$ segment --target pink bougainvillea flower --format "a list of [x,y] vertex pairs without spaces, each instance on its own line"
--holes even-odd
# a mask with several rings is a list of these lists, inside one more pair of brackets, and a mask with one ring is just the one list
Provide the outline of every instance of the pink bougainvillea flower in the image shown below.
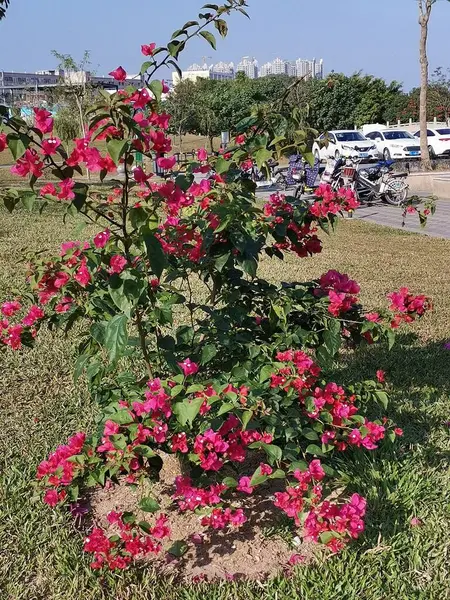
[[308,468],[308,471],[312,478],[318,481],[320,481],[325,478],[325,472],[322,466],[321,465],[321,461],[317,459],[314,459],[310,464]]
[[113,273],[120,274],[124,269],[127,263],[127,262],[126,258],[120,255],[115,255],[110,258],[110,259],[109,263],[111,272]]
[[144,56],[152,56],[154,51],[156,47],[156,44],[154,43],[150,43],[152,44],[145,45],[141,45],[141,51]]
[[162,93],[166,94],[171,90],[165,81],[166,80],[162,80],[161,82],[163,87],[162,92]]
[[37,178],[41,177],[43,173],[44,164],[35,150],[27,149],[25,153],[22,157],[18,159],[16,163],[11,169],[11,173],[18,175],[21,177],[26,177],[30,173]]
[[134,169],[133,174],[134,180],[138,183],[142,184],[146,182],[152,176],[150,175],[146,175],[145,171],[140,167],[136,167],[138,168]]
[[199,366],[188,358],[182,362],[178,363],[179,366],[183,372],[186,377],[197,373],[199,369]]
[[377,370],[376,375],[377,379],[380,383],[384,383],[385,381],[385,372],[382,370]]
[[56,274],[53,284],[56,289],[60,289],[66,285],[70,279],[70,275],[66,272],[61,271]]
[[43,318],[45,313],[38,305],[32,305],[29,311],[22,321],[22,324],[30,327],[34,325],[38,320]]
[[9,301],[11,302],[6,302],[2,304],[0,309],[2,314],[5,316],[12,316],[18,312],[22,307],[20,303],[17,301]]
[[198,160],[202,162],[207,160],[208,158],[208,154],[205,148],[200,148],[197,152],[197,156]]
[[94,244],[96,248],[104,248],[108,242],[111,234],[109,229],[107,229],[102,232],[98,233],[94,238]]
[[57,191],[55,187],[52,183],[48,183],[41,188],[40,192],[40,196],[49,195],[55,196],[57,195]]
[[82,287],[86,287],[91,280],[91,277],[88,269],[86,263],[85,259],[81,265],[78,269],[74,277],[74,278]]
[[7,139],[6,134],[1,133],[0,136],[0,152],[2,152],[6,149],[7,145]]
[[403,429],[397,427],[394,430],[394,434],[395,432],[396,436],[400,437],[404,435]]
[[56,154],[58,148],[61,144],[61,140],[57,137],[53,137],[43,140],[41,144],[42,148],[42,153],[44,156],[48,156]]
[[53,129],[53,120],[52,116],[50,112],[44,109],[38,108],[33,108],[35,116],[35,128],[39,130],[42,134],[51,133]]
[[58,198],[62,200],[71,200],[75,198],[75,193],[73,192],[73,188],[76,182],[72,179],[66,179],[60,183],[60,191],[57,195]]
[[293,566],[304,563],[306,559],[306,557],[302,555],[298,554],[293,554],[289,559],[289,564]]
[[262,475],[270,476],[272,474],[273,470],[271,466],[267,464],[261,463],[260,466],[260,470]]
[[56,312],[61,314],[67,312],[71,309],[73,301],[71,297],[67,296],[66,296],[61,299],[61,300],[55,307]]
[[118,68],[109,73],[109,75],[113,77],[116,80],[122,82],[126,80],[127,76],[127,74],[125,70],[120,66]]
[[423,525],[423,523],[421,519],[417,517],[413,517],[410,519],[410,523],[411,527],[419,527]]
[[58,492],[54,489],[50,489],[45,492],[44,498],[43,496],[43,501],[51,507],[55,507],[58,503],[59,499],[58,498]]
[[250,477],[241,477],[238,483],[237,490],[250,495],[253,493],[253,487],[249,485],[251,480]]
[[246,139],[246,136],[242,134],[237,136],[236,136],[235,140],[237,145],[241,145],[245,143]]
[[166,170],[173,168],[177,161],[176,156],[171,156],[173,157],[161,157],[157,159],[157,163],[160,168]]

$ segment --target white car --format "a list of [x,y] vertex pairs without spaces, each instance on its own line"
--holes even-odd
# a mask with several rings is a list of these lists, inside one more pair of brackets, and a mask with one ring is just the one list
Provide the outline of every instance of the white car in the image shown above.
[[398,129],[383,129],[379,128],[365,133],[367,138],[374,141],[381,156],[387,161],[393,159],[416,158],[420,158],[420,145],[416,137],[407,131]]
[[[450,157],[450,128],[438,128],[434,129],[427,129],[428,139],[428,146],[431,158],[444,155]],[[413,135],[420,139],[420,130]]]
[[[329,158],[352,157],[356,156],[362,158],[370,160],[379,158],[376,146],[373,141],[366,139],[359,131],[351,130],[334,130],[321,135],[315,142],[312,150],[315,157],[320,160],[326,160]],[[324,145],[328,141],[328,145]]]

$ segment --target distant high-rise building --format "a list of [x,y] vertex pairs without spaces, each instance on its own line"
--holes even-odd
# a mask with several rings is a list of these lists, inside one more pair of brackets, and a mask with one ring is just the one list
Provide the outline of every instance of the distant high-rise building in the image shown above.
[[275,75],[287,74],[288,72],[288,62],[279,58],[277,58],[271,63],[272,65],[272,73]]
[[234,79],[234,71],[231,67],[232,63],[218,63],[218,65],[212,65],[208,66],[207,64],[201,65],[193,63],[186,71],[182,71],[181,77],[178,72],[173,72],[172,75],[173,87],[176,87],[181,80],[189,80],[194,82],[200,79],[206,79],[222,81],[227,80]]
[[323,79],[324,77],[324,68],[323,59],[319,59],[321,60],[317,63],[316,61],[315,68],[315,72],[314,74],[317,79]]
[[297,73],[297,77],[303,77],[307,79],[312,78],[323,79],[324,73],[323,59],[317,62],[315,58],[311,60],[297,59],[296,64]]
[[261,66],[259,70],[259,76],[261,77],[265,77],[273,74],[272,65],[271,61]]
[[258,61],[252,57],[247,56],[242,58],[242,60],[238,63],[236,71],[239,72],[244,72],[250,79],[254,79],[258,77]]
[[225,73],[230,74],[230,73],[234,74],[235,69],[234,68],[234,63],[232,62],[228,63],[224,62],[219,62],[213,66],[213,71],[217,73]]
[[296,62],[294,61],[289,61],[287,64],[287,74],[294,77],[297,76],[297,71]]

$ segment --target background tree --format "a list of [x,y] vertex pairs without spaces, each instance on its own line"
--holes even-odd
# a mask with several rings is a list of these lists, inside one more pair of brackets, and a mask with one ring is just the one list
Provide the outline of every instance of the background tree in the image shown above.
[[0,0],[0,20],[4,18],[6,15],[6,10],[9,6],[10,2],[10,0]]
[[420,44],[419,49],[421,72],[420,99],[420,135],[422,163],[425,170],[432,170],[430,155],[428,147],[427,124],[427,108],[429,71],[429,67],[427,51],[427,46],[429,27],[429,23],[433,7],[437,0],[418,0],[419,10],[420,38]]
[[196,128],[196,118],[197,114],[196,105],[196,87],[195,83],[189,80],[185,80],[180,82],[165,103],[165,110],[171,115],[170,128],[170,132],[177,135],[179,139],[179,145],[181,150],[182,136],[188,133],[193,132]]
[[429,102],[429,109],[434,109],[435,113],[433,116],[435,116],[440,120],[446,121],[447,125],[450,123],[450,69],[445,70],[441,67],[438,67],[433,73],[431,83],[429,87],[429,97],[431,102]]
[[68,139],[73,138],[74,124],[78,123],[78,135],[84,137],[88,130],[86,113],[94,98],[94,87],[89,83],[87,75],[90,70],[91,65],[90,58],[90,52],[86,50],[83,55],[82,59],[78,62],[69,54],[62,54],[53,49],[52,54],[58,61],[58,69],[64,73],[61,76],[59,84],[55,90],[55,99],[64,106],[57,119],[58,133],[64,139]]

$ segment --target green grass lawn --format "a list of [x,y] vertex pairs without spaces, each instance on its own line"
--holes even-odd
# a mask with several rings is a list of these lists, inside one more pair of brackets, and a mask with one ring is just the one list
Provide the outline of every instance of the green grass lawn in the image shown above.
[[[354,453],[338,464],[350,488],[368,497],[367,532],[337,557],[315,566],[299,568],[292,578],[260,583],[229,583],[179,587],[147,570],[132,570],[114,577],[100,579],[89,570],[89,560],[82,552],[82,534],[67,515],[44,507],[33,486],[36,465],[56,446],[77,430],[92,428],[97,414],[82,385],[74,386],[71,377],[74,339],[42,333],[36,349],[15,354],[1,354],[0,455],[0,600],[261,600],[444,600],[450,597],[448,570],[450,550],[450,429],[446,423],[450,418],[450,351],[443,350],[443,343],[450,338],[450,240],[433,239],[356,221],[342,221],[336,236],[325,239],[324,253],[311,259],[288,258],[283,264],[266,258],[262,266],[263,275],[274,280],[300,280],[316,276],[332,267],[347,273],[362,283],[363,299],[370,309],[383,304],[386,293],[403,285],[434,297],[435,311],[403,333],[398,343],[390,353],[384,346],[361,350],[342,365],[337,376],[346,381],[372,377],[378,367],[385,370],[393,389],[388,413],[406,432],[394,449],[386,447],[374,453]],[[44,248],[52,252],[60,241],[74,238],[77,222],[63,224],[59,212],[46,212],[41,216],[20,211],[10,215],[0,208],[0,299],[13,288],[24,288],[25,263],[19,262],[26,252]],[[424,526],[411,528],[409,521],[414,516],[421,518]]]

